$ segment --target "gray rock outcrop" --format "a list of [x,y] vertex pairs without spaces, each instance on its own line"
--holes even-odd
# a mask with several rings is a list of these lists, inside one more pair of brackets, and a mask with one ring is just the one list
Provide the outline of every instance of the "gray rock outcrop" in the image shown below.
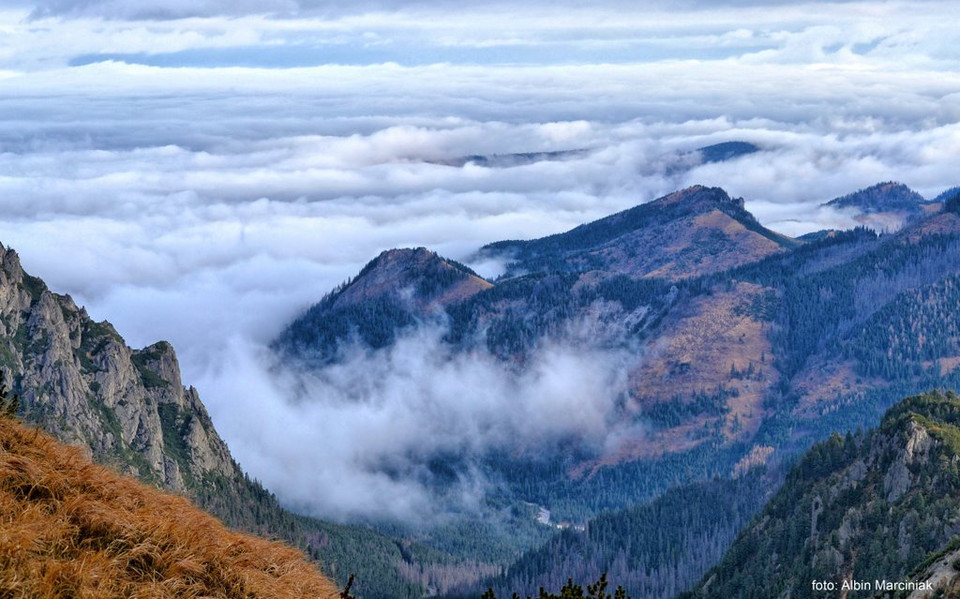
[[17,253],[0,245],[0,367],[13,390],[20,394],[23,418],[58,436],[63,441],[88,448],[94,458],[141,479],[189,495],[211,474],[234,479],[239,473],[227,447],[217,433],[195,389],[183,387],[174,347],[162,341],[140,350],[130,348],[109,322],[96,322],[68,295],[53,294],[41,280],[23,272]]

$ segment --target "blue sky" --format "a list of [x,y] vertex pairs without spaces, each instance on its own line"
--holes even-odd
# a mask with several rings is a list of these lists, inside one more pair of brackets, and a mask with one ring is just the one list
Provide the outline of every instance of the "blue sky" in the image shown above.
[[[549,235],[696,183],[725,187],[764,223],[789,235],[853,223],[851,216],[819,207],[826,200],[881,181],[900,180],[929,197],[960,183],[960,47],[956,42],[956,1],[824,2],[619,2],[395,2],[49,0],[4,2],[0,16],[0,242],[19,250],[26,269],[87,306],[94,318],[111,320],[134,346],[168,338],[178,348],[187,383],[196,385],[240,461],[279,493],[297,501],[350,473],[358,454],[345,447],[328,471],[305,474],[295,450],[330,434],[331,411],[298,413],[262,368],[262,349],[286,321],[386,248],[424,245],[462,261],[491,240]],[[583,150],[566,161],[544,161],[507,168],[450,165],[466,155]],[[701,165],[690,157],[695,148],[732,139],[753,142],[763,150],[733,162]],[[376,497],[392,493],[358,473],[350,497],[366,497],[365,510],[378,510]],[[409,446],[380,445],[385,431],[370,430],[377,451],[403,453]],[[320,514],[353,509],[336,498],[315,507]],[[255,425],[270,417],[280,423],[271,437]],[[438,377],[426,361],[418,372],[425,382]],[[408,416],[412,406],[383,401]],[[266,410],[254,423],[237,416]]]

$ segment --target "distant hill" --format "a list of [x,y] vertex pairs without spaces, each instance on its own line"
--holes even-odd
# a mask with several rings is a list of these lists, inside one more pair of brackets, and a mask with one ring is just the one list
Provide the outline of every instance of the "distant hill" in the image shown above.
[[0,421],[0,501],[3,523],[0,538],[0,588],[7,597],[149,597],[154,598],[221,597],[225,599],[316,599],[338,597],[337,587],[308,562],[304,554],[289,547],[231,531],[181,497],[170,495],[91,463],[80,448],[62,445],[47,435],[4,416]]
[[731,198],[722,189],[695,186],[579,227],[567,232],[531,241],[502,241],[482,247],[479,255],[506,260],[506,277],[537,272],[579,272],[593,270],[637,276],[681,279],[732,268],[796,246],[799,242],[764,228],[744,207],[742,199]]
[[754,144],[748,142],[738,141],[729,141],[703,147],[697,150],[702,156],[703,162],[708,163],[722,162],[735,159],[743,156],[759,152],[760,148]]
[[589,150],[583,149],[567,150],[540,152],[530,152],[463,156],[446,160],[432,161],[433,163],[442,165],[460,167],[470,164],[487,168],[508,168],[533,164],[538,162],[571,160],[589,155]]
[[[706,574],[701,584],[681,598],[777,597],[810,598],[829,596],[853,598],[903,596],[924,581],[936,582],[942,594],[924,593],[915,596],[943,596],[943,588],[956,588],[960,574],[955,566],[960,529],[960,478],[956,472],[960,459],[960,399],[953,393],[931,393],[905,399],[890,409],[877,429],[862,435],[836,435],[808,451],[790,473],[785,483],[753,523],[745,529],[718,565]],[[843,590],[844,581],[866,582],[866,588]],[[833,591],[814,588],[812,580],[831,584]],[[900,594],[885,592],[892,589],[908,589]],[[885,580],[893,587],[876,585]]]
[[934,213],[940,209],[940,202],[927,202],[922,196],[905,185],[894,182],[884,182],[829,201],[824,206],[852,212],[855,220],[871,228],[881,231],[895,231],[912,222]]

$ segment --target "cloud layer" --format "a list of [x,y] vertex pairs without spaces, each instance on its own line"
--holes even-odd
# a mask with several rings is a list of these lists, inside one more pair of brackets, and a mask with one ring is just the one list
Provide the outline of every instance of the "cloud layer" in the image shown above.
[[[555,395],[551,373],[593,371],[558,346],[528,375],[507,374],[485,358],[437,361],[430,337],[407,340],[406,353],[381,362],[357,358],[358,371],[328,371],[315,381],[314,402],[293,402],[286,383],[272,375],[260,352],[286,322],[385,248],[424,245],[461,260],[487,242],[552,234],[696,183],[725,187],[771,228],[793,235],[853,221],[818,205],[881,180],[900,180],[929,197],[959,183],[955,165],[960,149],[960,54],[955,42],[951,2],[817,3],[688,3],[671,11],[611,1],[590,9],[519,2],[450,12],[445,3],[272,3],[63,1],[8,4],[0,17],[0,241],[21,251],[26,268],[86,304],[94,317],[111,319],[131,344],[142,346],[164,337],[176,344],[187,382],[197,384],[219,428],[243,464],[285,499],[319,513],[347,514],[346,501],[323,493],[337,477],[348,481],[359,513],[380,513],[382,493],[403,492],[407,512],[432,500],[417,483],[385,479],[374,457],[396,453],[414,457],[463,442],[495,447],[513,420],[550,412],[536,402]],[[753,142],[763,151],[729,162],[700,165],[690,151],[730,139]],[[519,161],[511,168],[488,168],[465,157],[583,150],[556,160]],[[616,390],[616,373],[600,369],[607,391],[589,399],[587,421],[602,424]],[[387,433],[390,420],[429,427],[430,442]],[[325,468],[311,473],[304,447],[325,448]],[[356,380],[356,373],[377,370],[387,386]],[[544,420],[541,431],[546,438],[572,432]],[[359,402],[346,401],[354,388],[366,389]],[[504,407],[509,397],[522,397],[515,412]],[[475,409],[452,401],[469,396]]]
[[[326,517],[396,517],[408,522],[426,520],[429,514],[477,509],[487,484],[477,461],[490,449],[534,456],[564,440],[599,449],[617,427],[615,405],[625,389],[624,356],[614,352],[588,352],[558,343],[541,348],[523,372],[516,372],[490,356],[454,354],[440,342],[443,329],[430,327],[402,338],[390,349],[372,354],[356,349],[345,362],[314,374],[294,374],[280,370],[266,374],[262,365],[269,360],[260,349],[235,337],[227,348],[223,365],[227,373],[249,372],[226,383],[219,372],[199,381],[212,389],[206,401],[230,403],[239,395],[251,397],[242,408],[220,412],[218,424],[243,435],[248,442],[237,450],[247,467],[256,472],[269,488],[282,490],[285,501],[302,511]],[[442,490],[425,464],[434,457],[452,457],[461,462],[459,482]]]

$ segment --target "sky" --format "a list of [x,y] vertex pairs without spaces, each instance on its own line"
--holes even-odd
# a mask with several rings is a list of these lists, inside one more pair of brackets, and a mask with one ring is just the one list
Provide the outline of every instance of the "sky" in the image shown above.
[[[343,403],[355,372],[322,374],[309,410],[290,400],[286,383],[269,373],[265,347],[289,320],[386,248],[425,246],[465,262],[483,243],[555,233],[694,184],[723,186],[770,228],[792,235],[853,223],[851,216],[822,208],[823,202],[881,181],[900,180],[929,198],[960,183],[960,48],[955,42],[956,0],[894,0],[887,2],[788,2],[767,0],[658,2],[451,2],[276,0],[8,0],[0,6],[0,242],[19,251],[26,269],[86,306],[94,318],[110,320],[133,347],[167,338],[177,347],[186,383],[196,386],[238,461],[285,499],[317,514],[338,516],[421,509],[430,499],[414,484],[404,487],[405,508],[382,500],[393,491],[366,458],[423,450],[424,440],[375,427],[359,442],[343,434],[347,423],[406,421],[413,428],[425,407],[403,400],[387,386],[371,387],[363,405]],[[471,430],[497,410],[504,393],[520,393],[534,411],[546,376],[502,377],[473,413],[454,401],[471,377],[494,377],[491,363],[436,362],[418,351],[435,346],[428,336],[412,342],[422,361],[356,362],[357,372],[393,365],[382,378],[399,377],[435,400],[430,422]],[[694,149],[731,140],[754,142],[762,151],[727,163],[699,164]],[[561,157],[488,169],[464,157],[570,151]],[[336,438],[326,471],[301,449],[321,445]],[[348,478],[350,498],[325,497],[321,490]],[[540,363],[564,364],[565,348],[554,348]],[[593,412],[595,425],[607,416],[602,400]],[[496,264],[475,264],[483,274],[496,275]],[[545,422],[544,433],[569,434]],[[615,393],[616,372],[603,387]]]

